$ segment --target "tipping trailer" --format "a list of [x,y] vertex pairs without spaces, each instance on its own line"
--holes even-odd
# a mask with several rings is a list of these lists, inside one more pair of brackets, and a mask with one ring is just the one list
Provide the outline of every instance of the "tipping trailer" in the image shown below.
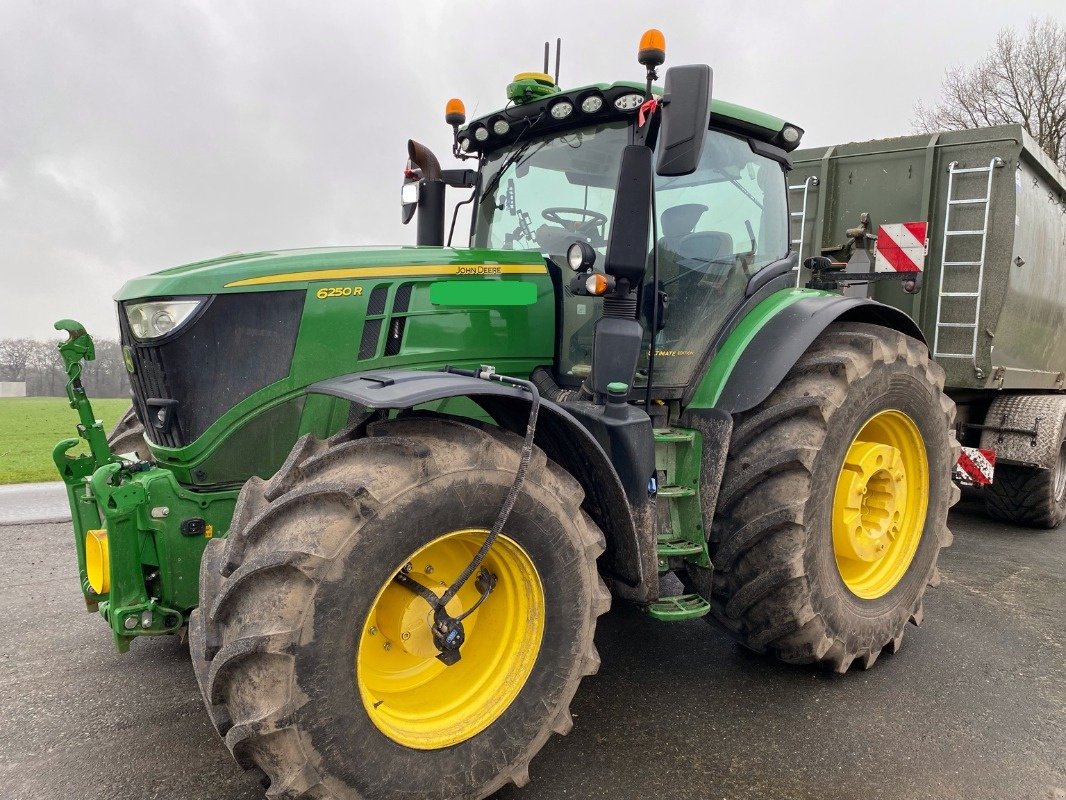
[[[793,245],[804,260],[817,256],[850,263],[845,273],[857,270],[893,271],[907,260],[896,246],[922,245],[913,260],[924,269],[909,293],[900,280],[863,284],[845,289],[903,310],[918,321],[946,375],[946,391],[958,406],[957,435],[964,448],[955,474],[959,483],[983,486],[986,508],[993,516],[1026,525],[1055,528],[1066,516],[1066,273],[1066,177],[1019,124],[971,130],[877,140],[795,151],[789,186]],[[798,282],[807,283],[812,273],[804,268]]]

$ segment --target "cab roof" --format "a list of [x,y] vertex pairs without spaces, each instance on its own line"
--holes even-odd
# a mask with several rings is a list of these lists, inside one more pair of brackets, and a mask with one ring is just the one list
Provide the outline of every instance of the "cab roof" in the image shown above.
[[[644,94],[644,83],[632,81],[619,81],[614,83],[596,83],[569,89],[557,89],[547,96],[526,103],[510,105],[474,120],[460,130],[458,135],[461,148],[467,152],[487,153],[515,142],[531,133],[535,135],[573,127],[577,124],[592,124],[628,119],[635,115],[640,104],[635,96]],[[722,127],[775,145],[788,152],[799,146],[799,137],[790,142],[782,138],[785,128],[794,128],[802,136],[802,130],[778,117],[727,101],[712,97],[710,119],[712,127]],[[600,98],[598,108],[590,113],[583,110],[583,103],[594,97]],[[561,116],[552,113],[555,108],[567,102],[572,110]],[[663,89],[653,85],[653,93],[661,97]]]

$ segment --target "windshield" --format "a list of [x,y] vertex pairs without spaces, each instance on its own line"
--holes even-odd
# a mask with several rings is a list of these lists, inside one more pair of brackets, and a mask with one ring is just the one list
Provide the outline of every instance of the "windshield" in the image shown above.
[[504,249],[535,249],[561,262],[567,247],[579,238],[592,244],[602,256],[608,234],[621,151],[628,141],[628,125],[622,121],[565,132],[555,136],[518,143],[515,147],[490,154],[483,169],[482,184],[485,188],[479,201],[474,246]]
[[[783,171],[777,161],[755,154],[746,140],[718,131],[708,131],[698,170],[688,176],[656,178],[657,250],[660,288],[668,297],[664,326],[656,338],[655,386],[687,386],[719,329],[743,300],[747,280],[761,268],[788,255],[787,193]],[[629,126],[622,121],[523,142],[489,155],[483,168],[483,192],[478,205],[474,244],[479,247],[538,250],[563,265],[567,247],[578,238],[588,242],[598,251],[597,268],[602,271],[621,153],[629,138]],[[560,378],[579,380],[590,371],[594,327],[601,313],[602,299],[573,295],[566,287],[562,303]],[[652,281],[650,258],[642,304],[642,321],[646,329],[650,326]],[[646,382],[648,336],[636,383]]]

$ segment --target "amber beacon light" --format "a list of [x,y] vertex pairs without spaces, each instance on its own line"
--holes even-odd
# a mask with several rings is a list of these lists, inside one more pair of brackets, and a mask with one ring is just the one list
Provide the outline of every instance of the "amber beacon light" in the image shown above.
[[660,30],[653,28],[645,31],[640,40],[638,51],[638,62],[646,67],[654,68],[664,63],[666,56],[665,36]]

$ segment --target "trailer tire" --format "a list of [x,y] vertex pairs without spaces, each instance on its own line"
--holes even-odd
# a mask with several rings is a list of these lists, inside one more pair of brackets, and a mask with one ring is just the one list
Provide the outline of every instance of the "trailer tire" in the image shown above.
[[1057,528],[1066,518],[1066,426],[1064,426],[1056,464],[1050,469],[1031,468],[1004,464],[995,466],[993,483],[985,488],[984,495],[986,513],[994,518],[1019,525],[1047,529]]
[[[530,761],[553,733],[566,734],[573,725],[569,705],[582,678],[597,671],[599,660],[593,640],[597,617],[608,609],[611,599],[595,565],[605,546],[603,535],[582,510],[583,490],[571,476],[535,448],[522,491],[502,534],[483,563],[500,577],[481,608],[470,615],[461,661],[445,668],[430,654],[419,652],[428,604],[392,579],[401,569],[439,594],[471,556],[494,521],[517,469],[522,438],[500,429],[437,415],[413,415],[369,424],[359,439],[340,434],[327,442],[304,436],[269,483],[253,477],[241,491],[227,540],[209,542],[201,569],[201,606],[193,613],[190,631],[194,668],[212,720],[237,762],[261,781],[271,797],[357,799],[394,797],[480,800],[509,783],[525,785]],[[472,578],[454,601],[468,611],[478,595]],[[478,688],[498,675],[508,680],[501,688]],[[491,713],[468,718],[482,701]],[[528,664],[528,673],[515,677],[513,664]],[[463,678],[450,689],[440,683],[450,676]],[[542,633],[530,638],[538,619]],[[461,690],[462,704],[451,700]]]
[[[794,664],[819,663],[841,674],[856,660],[869,669],[883,650],[898,651],[907,622],[921,624],[925,589],[938,578],[936,564],[940,549],[952,541],[946,523],[948,509],[959,497],[950,472],[960,449],[951,432],[956,408],[943,392],[944,374],[921,342],[890,329],[862,323],[834,323],[814,342],[770,396],[756,408],[736,416],[710,547],[714,570],[696,584],[711,603],[714,618],[744,646]],[[878,517],[846,516],[841,519],[863,521],[854,530],[854,541],[886,544],[870,561],[840,554],[835,517],[851,506],[836,499],[842,487],[854,487],[862,499],[871,488],[870,508],[888,492],[893,493],[887,519],[900,519],[899,525],[879,528]],[[858,458],[878,460],[866,474],[852,463]],[[860,493],[850,474],[857,471],[867,480]],[[867,514],[864,498],[856,514]],[[927,490],[928,501],[923,510],[921,495]],[[883,471],[881,454],[889,458]]]
[[108,444],[112,453],[118,454],[135,453],[139,460],[151,460],[151,455],[145,440],[145,429],[131,405],[116,424],[108,436]]

